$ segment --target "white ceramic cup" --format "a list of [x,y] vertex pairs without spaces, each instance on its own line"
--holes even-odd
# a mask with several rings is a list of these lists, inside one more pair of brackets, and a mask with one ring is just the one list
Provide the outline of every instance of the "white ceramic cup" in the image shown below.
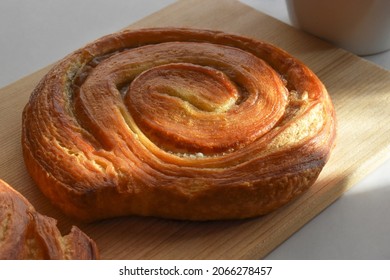
[[294,26],[333,43],[358,55],[367,55],[382,52],[390,49],[390,0],[286,0],[286,2],[290,19]]

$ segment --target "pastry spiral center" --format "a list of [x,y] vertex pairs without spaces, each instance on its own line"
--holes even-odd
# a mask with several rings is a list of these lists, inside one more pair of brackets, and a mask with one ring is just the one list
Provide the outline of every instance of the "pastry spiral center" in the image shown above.
[[[113,55],[102,62],[93,69],[80,89],[79,96],[76,100],[76,109],[80,109],[81,122],[94,129],[96,138],[103,142],[103,146],[114,146],[106,135],[114,135],[110,124],[116,123],[114,109],[124,106],[139,130],[160,148],[173,153],[196,153],[209,154],[231,151],[254,141],[269,131],[284,113],[288,93],[277,73],[262,60],[248,52],[232,47],[207,43],[181,42],[171,42],[130,49]],[[98,110],[103,107],[112,107],[112,114],[101,115]],[[124,91],[123,100],[121,95]]]
[[164,149],[176,152],[181,151],[185,152],[192,151],[205,152],[205,148],[201,142],[212,138],[216,123],[225,121],[220,117],[235,105],[239,97],[238,89],[224,73],[218,70],[208,67],[185,63],[176,63],[156,67],[146,71],[138,76],[131,84],[125,98],[125,103],[136,123],[150,139]]

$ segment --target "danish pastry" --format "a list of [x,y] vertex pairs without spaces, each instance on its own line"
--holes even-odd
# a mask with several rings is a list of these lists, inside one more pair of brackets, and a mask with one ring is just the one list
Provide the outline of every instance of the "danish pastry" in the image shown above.
[[336,128],[334,107],[324,85],[309,68],[286,52],[271,44],[242,36],[217,31],[180,28],[151,28],[123,31],[103,37],[72,53],[57,63],[38,84],[24,110],[22,140],[25,163],[32,177],[45,195],[68,215],[89,221],[124,215],[139,215],[191,220],[237,219],[262,215],[280,207],[298,196],[313,184],[327,161],[334,143]]
[[75,259],[79,260],[86,259],[94,259],[98,258],[98,250],[96,244],[87,236],[75,226],[71,230],[70,235],[62,236],[56,225],[56,220],[52,218],[39,214],[27,200],[19,193],[2,180],[0,180],[0,259],[10,259],[14,260],[21,259]]

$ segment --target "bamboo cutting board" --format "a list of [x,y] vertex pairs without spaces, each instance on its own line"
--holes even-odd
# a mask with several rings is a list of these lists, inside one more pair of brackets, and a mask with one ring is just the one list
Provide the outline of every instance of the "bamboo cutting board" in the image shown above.
[[45,68],[0,90],[0,176],[28,198],[38,211],[58,219],[61,230],[66,233],[72,224],[76,224],[96,241],[103,259],[257,259],[263,257],[331,203],[350,187],[387,158],[390,152],[390,73],[362,59],[297,30],[236,1],[230,0],[217,1],[197,0],[182,0],[132,25],[131,28],[160,26],[181,26],[216,29],[253,37],[270,42],[286,50],[304,62],[317,74],[327,87],[335,104],[338,120],[338,130],[337,145],[328,163],[313,187],[301,197],[278,211],[263,217],[238,221],[200,222],[187,222],[150,218],[132,217],[113,219],[91,224],[78,224],[66,217],[51,205],[39,191],[29,177],[23,163],[20,143],[21,131],[21,113],[32,90],[49,68]]

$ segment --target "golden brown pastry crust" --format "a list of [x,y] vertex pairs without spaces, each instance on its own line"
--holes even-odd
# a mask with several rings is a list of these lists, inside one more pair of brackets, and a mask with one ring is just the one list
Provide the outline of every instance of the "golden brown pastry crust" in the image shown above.
[[25,162],[31,175],[45,195],[66,213],[83,220],[93,220],[122,215],[138,215],[197,220],[231,219],[251,217],[268,213],[295,198],[313,184],[327,160],[334,143],[335,133],[335,111],[323,83],[305,65],[284,51],[270,44],[249,38],[216,31],[172,28],[129,30],[106,36],[74,52],[56,64],[37,86],[24,110],[22,140]]
[[55,219],[39,214],[25,198],[6,183],[0,179],[0,260],[9,259],[13,260],[22,259],[71,259],[75,260],[94,259],[98,258],[98,251],[96,245],[92,240],[76,227],[72,227],[70,234],[62,236],[57,227]]

